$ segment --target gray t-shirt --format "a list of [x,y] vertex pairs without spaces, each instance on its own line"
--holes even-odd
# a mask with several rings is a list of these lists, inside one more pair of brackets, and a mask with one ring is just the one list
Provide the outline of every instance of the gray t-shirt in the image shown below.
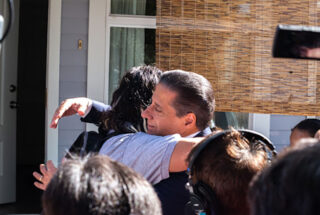
[[177,144],[181,137],[179,134],[170,135],[166,136],[159,136],[151,135],[141,132],[137,132],[139,133],[134,133],[118,135],[107,140],[103,145],[100,150],[99,154],[107,155],[111,158],[124,164],[130,167],[147,179],[151,184],[155,184],[169,177],[169,168],[170,160],[171,156],[176,144]]

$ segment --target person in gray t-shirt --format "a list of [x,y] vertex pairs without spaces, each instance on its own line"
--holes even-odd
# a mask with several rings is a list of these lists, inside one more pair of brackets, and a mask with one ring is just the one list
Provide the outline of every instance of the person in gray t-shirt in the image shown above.
[[[142,133],[126,134],[110,138],[103,145],[99,154],[105,154],[116,160],[124,163],[140,173],[153,184],[162,203],[164,215],[179,214],[183,214],[184,206],[189,199],[189,195],[185,189],[185,184],[187,181],[187,176],[184,171],[187,167],[186,158],[190,151],[200,140],[191,138],[183,141],[180,136],[184,137],[207,136],[210,132],[209,125],[213,116],[215,102],[212,87],[209,81],[202,76],[195,73],[177,70],[165,72],[161,77],[160,81],[157,85],[152,97],[152,103],[140,115],[147,120],[147,134]],[[90,102],[84,102],[83,105],[73,105],[78,103],[76,100],[73,104],[69,99],[69,107],[64,104],[58,109],[58,113],[53,119],[53,124],[56,125],[59,119],[64,116],[64,111],[69,109],[75,107],[74,112],[85,107],[83,112],[88,111]],[[130,109],[130,105],[125,107]]]
[[[140,173],[152,183],[156,183],[168,177],[169,177],[169,172],[182,171],[186,169],[185,159],[191,149],[200,140],[196,139],[183,140],[179,135],[167,136],[169,137],[150,136],[139,132],[135,138],[131,138],[129,139],[140,140],[130,144],[130,148],[124,147],[126,144],[113,150],[113,144],[109,143],[118,138],[116,137],[112,138],[106,142],[105,146],[109,146],[109,149],[103,148],[105,152],[100,154],[106,154],[115,159],[131,167]],[[63,102],[56,112],[52,120],[51,127],[56,128],[59,118],[77,113],[81,115],[90,111],[92,104],[91,100],[84,98],[76,98],[74,99],[69,99]],[[43,176],[35,172],[34,175],[41,183],[36,182],[35,185],[41,189],[45,189],[45,183],[49,182],[50,178],[47,173],[47,169],[43,166],[39,169],[44,176]],[[188,120],[184,134],[182,135],[197,133],[198,131],[195,124],[195,120],[189,113],[186,119]],[[183,123],[185,119],[181,120],[182,117],[175,116],[168,119],[169,121]],[[51,176],[55,169],[51,161],[48,164],[49,170],[52,170]],[[141,149],[139,156],[137,156],[135,149]],[[149,149],[147,153],[141,153],[145,149]],[[151,128],[149,125],[150,133],[157,134],[157,132],[151,132]],[[177,133],[173,128],[171,134]],[[146,147],[139,147],[147,143]],[[124,155],[129,157],[119,158]],[[122,135],[125,136],[133,136],[131,135]],[[161,131],[158,135],[162,135]],[[157,99],[157,96],[152,98]],[[109,110],[109,107],[104,108]]]

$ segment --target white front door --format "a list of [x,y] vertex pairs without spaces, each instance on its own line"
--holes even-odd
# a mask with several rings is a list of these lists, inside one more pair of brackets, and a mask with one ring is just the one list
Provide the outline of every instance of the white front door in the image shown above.
[[[15,23],[8,36],[1,46],[0,61],[0,204],[14,202],[16,197],[16,111],[15,104],[17,96],[17,92],[16,88],[17,78],[18,40],[18,24],[19,18],[18,14],[19,10],[18,0],[14,0],[15,10]],[[0,14],[4,14],[2,9],[6,7],[6,1],[1,0],[0,3]],[[5,21],[7,20],[5,13]]]

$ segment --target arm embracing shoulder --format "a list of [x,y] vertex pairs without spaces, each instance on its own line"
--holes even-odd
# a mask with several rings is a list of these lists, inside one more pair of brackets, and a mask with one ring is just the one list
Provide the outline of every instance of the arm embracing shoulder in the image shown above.
[[184,171],[187,169],[188,165],[188,164],[186,161],[188,155],[192,149],[204,139],[203,137],[199,138],[182,138],[176,145],[171,156],[169,168],[169,172],[175,172]]

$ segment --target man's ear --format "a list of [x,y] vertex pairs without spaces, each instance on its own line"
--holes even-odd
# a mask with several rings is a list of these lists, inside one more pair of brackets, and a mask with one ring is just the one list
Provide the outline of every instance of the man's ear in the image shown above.
[[189,114],[185,115],[185,125],[188,126],[194,126],[192,125],[196,126],[196,115],[193,113],[187,113]]

